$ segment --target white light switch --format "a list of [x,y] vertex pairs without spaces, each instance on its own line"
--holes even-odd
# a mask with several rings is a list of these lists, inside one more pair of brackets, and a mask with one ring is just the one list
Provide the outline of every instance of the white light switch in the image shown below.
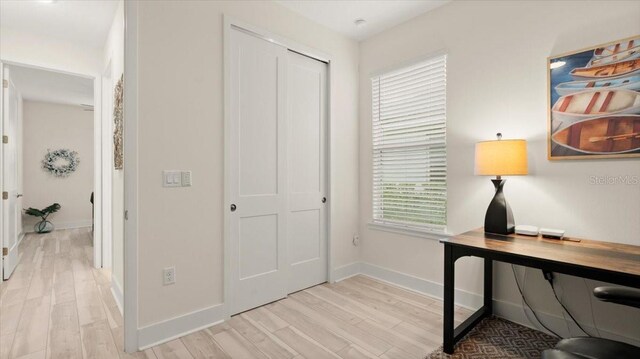
[[163,170],[163,187],[190,187],[192,184],[192,173],[193,172],[189,171],[167,170]]
[[180,187],[181,185],[181,172],[179,171],[174,171],[166,170],[164,171],[163,172],[163,186],[166,187]]

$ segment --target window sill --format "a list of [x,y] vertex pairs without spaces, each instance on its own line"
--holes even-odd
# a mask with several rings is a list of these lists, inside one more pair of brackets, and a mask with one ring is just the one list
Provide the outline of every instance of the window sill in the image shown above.
[[446,232],[446,229],[440,230],[432,230],[406,226],[396,225],[391,224],[372,221],[369,221],[368,224],[369,229],[393,233],[405,235],[415,237],[436,240],[440,240],[448,238],[452,235]]

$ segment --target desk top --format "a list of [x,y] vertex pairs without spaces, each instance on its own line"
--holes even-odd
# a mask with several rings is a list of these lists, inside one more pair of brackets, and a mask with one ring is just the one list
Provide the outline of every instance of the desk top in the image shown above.
[[566,263],[640,276],[640,246],[574,238],[569,239],[581,241],[579,242],[564,240],[559,240],[513,234],[505,236],[485,233],[483,227],[448,238],[441,241],[442,243],[517,255],[521,256]]

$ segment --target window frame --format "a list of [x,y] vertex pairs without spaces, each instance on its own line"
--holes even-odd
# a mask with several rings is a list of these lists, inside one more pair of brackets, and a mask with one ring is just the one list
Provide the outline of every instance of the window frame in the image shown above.
[[[370,75],[371,107],[371,153],[372,157],[371,162],[372,166],[371,173],[372,186],[371,190],[372,206],[370,214],[371,218],[367,226],[371,229],[423,238],[438,239],[442,239],[451,236],[447,229],[448,223],[448,191],[447,156],[447,80],[447,64],[448,56],[446,52],[441,51],[432,55],[388,69]],[[380,206],[376,206],[375,194],[376,190],[380,190],[379,186],[377,187],[374,173],[379,166],[376,166],[375,160],[375,155],[376,151],[384,151],[384,149],[380,149],[380,145],[376,145],[374,135],[376,129],[374,109],[375,100],[374,95],[375,81],[380,85],[380,78],[386,76],[402,72],[421,65],[429,66],[429,63],[435,63],[442,60],[444,62],[443,67],[444,102],[442,106],[444,117],[443,121],[444,131],[443,143],[441,149],[445,149],[442,157],[444,161],[444,204],[441,208],[444,212],[444,225],[435,225],[424,223],[393,220],[386,220],[383,218],[376,218],[376,212],[383,211]],[[378,92],[377,99],[380,101],[380,86],[376,91]],[[426,124],[430,122],[427,116],[422,124]]]

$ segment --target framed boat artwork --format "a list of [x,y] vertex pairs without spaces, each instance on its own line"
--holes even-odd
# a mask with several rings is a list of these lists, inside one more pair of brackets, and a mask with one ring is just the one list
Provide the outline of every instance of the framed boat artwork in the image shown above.
[[584,49],[550,57],[547,62],[548,90],[548,159],[553,160],[640,157],[640,35]]

